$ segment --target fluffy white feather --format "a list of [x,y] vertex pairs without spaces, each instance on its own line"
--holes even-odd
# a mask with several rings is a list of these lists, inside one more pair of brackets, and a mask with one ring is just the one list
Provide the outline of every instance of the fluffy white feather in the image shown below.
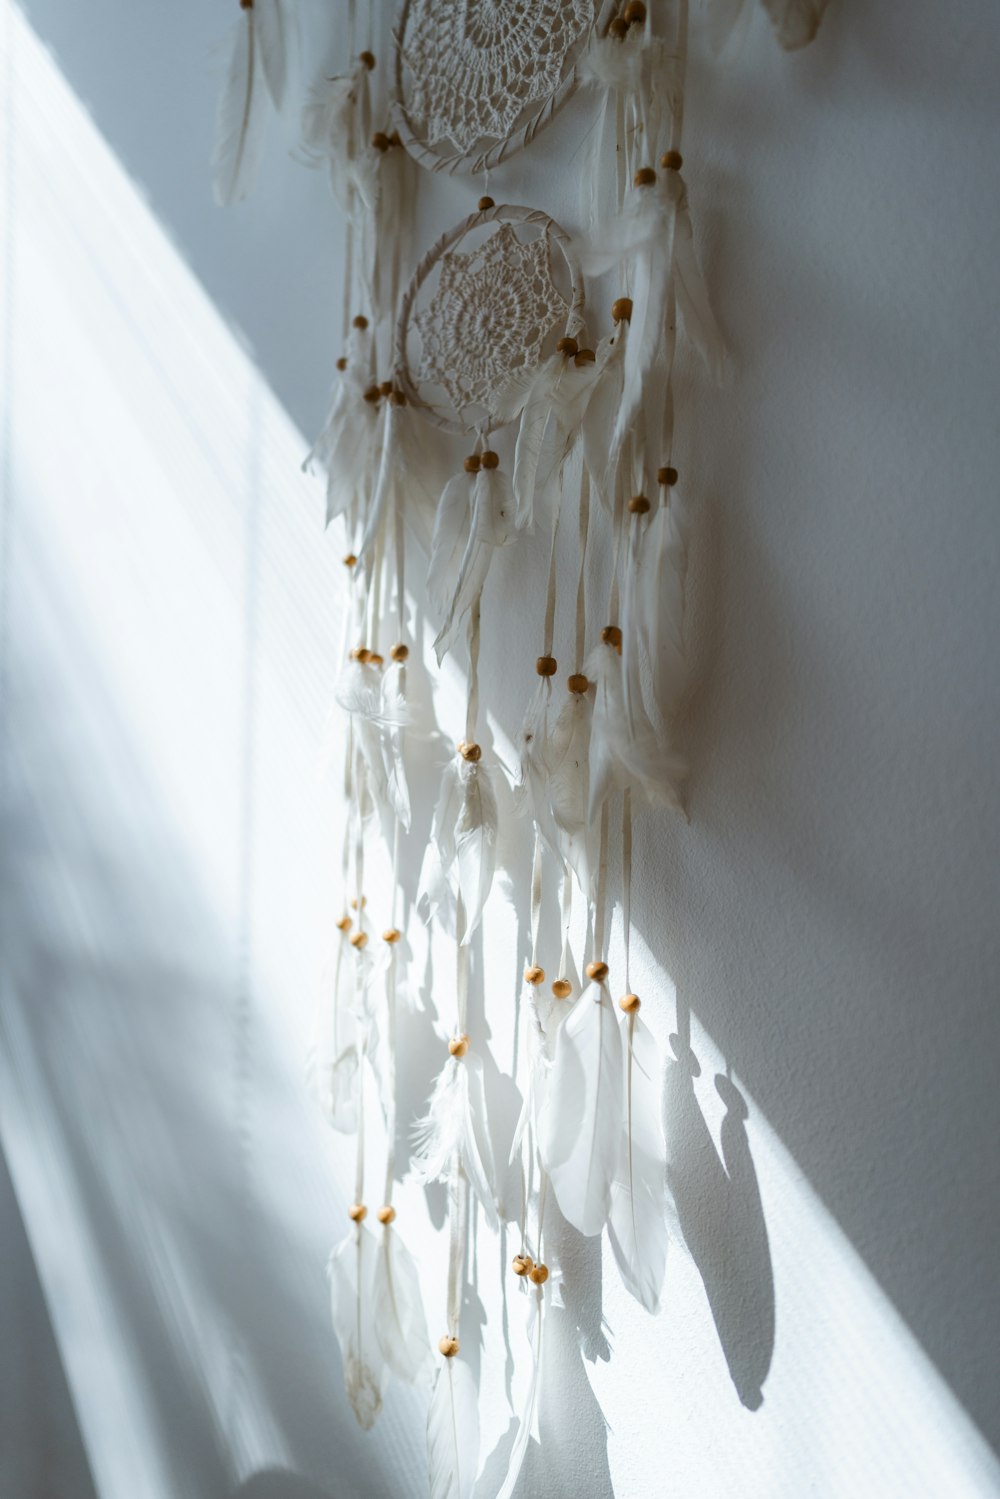
[[584,1235],[600,1234],[609,1216],[613,1184],[620,1155],[625,1102],[621,1028],[605,986],[593,983],[586,988],[558,1029],[545,1100],[539,1115],[538,1143],[540,1158],[550,1178],[562,1215]]
[[552,819],[556,829],[557,851],[573,870],[582,892],[590,897],[594,870],[592,824],[589,814],[589,761],[592,715],[592,698],[590,693],[568,694],[555,720],[545,749],[545,762],[548,774],[548,795]]
[[376,1334],[373,1317],[376,1246],[373,1234],[362,1224],[356,1224],[332,1253],[328,1267],[333,1325],[341,1350],[346,1392],[356,1419],[363,1429],[370,1430],[380,1411],[386,1379],[386,1370]]
[[235,32],[229,64],[218,108],[212,166],[215,199],[221,206],[229,206],[246,198],[255,184],[260,161],[268,104],[253,9],[241,11]]
[[387,1365],[400,1378],[409,1383],[418,1383],[428,1378],[432,1369],[432,1360],[425,1316],[415,1261],[392,1224],[384,1227],[378,1250],[373,1284],[375,1329],[380,1349]]
[[361,212],[373,212],[377,198],[377,158],[371,147],[371,116],[368,69],[360,62],[352,73],[331,78],[321,77],[313,85],[302,115],[302,138],[305,155],[310,164],[327,164],[331,189],[341,211],[351,216],[357,228],[361,228]]
[[436,1081],[426,1115],[415,1125],[413,1167],[416,1179],[424,1182],[452,1180],[457,1169],[465,1176],[481,1204],[488,1224],[495,1230],[498,1226],[495,1170],[487,1116],[482,1061],[470,1048],[461,1057],[449,1057]]
[[444,1359],[438,1373],[428,1414],[427,1441],[430,1499],[470,1499],[475,1481],[479,1462],[479,1420],[477,1392],[471,1370],[459,1357]]
[[648,1028],[637,1015],[630,1017],[631,1052],[626,1051],[626,1120],[621,1155],[613,1186],[608,1230],[611,1247],[626,1289],[651,1314],[659,1309],[668,1245],[667,1212],[666,1151],[661,1121],[662,1067],[658,1047]]
[[629,713],[626,709],[621,659],[613,645],[598,644],[585,663],[585,673],[594,685],[594,701],[589,750],[589,822],[594,822],[606,798],[614,788],[630,787],[639,796],[650,803],[679,807],[680,787],[685,771],[683,758],[669,748],[664,738],[658,735],[639,704],[633,702]]
[[[442,625],[434,644],[438,665],[456,640],[462,622],[481,594],[495,550],[514,539],[514,501],[509,477],[499,469],[481,470],[474,476],[464,549],[458,567],[454,570],[455,544],[452,530],[450,546],[447,528],[442,541],[441,556],[445,563],[445,572],[434,572],[433,588],[438,597],[446,596],[448,601]],[[448,485],[442,495],[441,506],[448,502],[449,515],[457,509]],[[439,549],[432,545],[432,568],[439,561]],[[453,514],[448,528],[454,527]]]
[[452,877],[456,856],[455,831],[462,802],[463,786],[460,773],[463,761],[455,756],[444,768],[440,790],[434,813],[430,835],[425,853],[416,903],[426,914],[428,920],[436,918],[448,935],[455,936],[456,906]]

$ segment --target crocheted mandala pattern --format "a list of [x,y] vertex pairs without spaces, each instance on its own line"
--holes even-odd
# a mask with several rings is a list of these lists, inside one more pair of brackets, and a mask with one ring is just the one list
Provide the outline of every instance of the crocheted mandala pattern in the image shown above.
[[541,106],[556,93],[568,72],[568,58],[595,20],[595,0],[433,0],[410,0],[401,41],[401,56],[410,76],[405,90],[407,111],[421,140],[430,147],[449,141],[464,152],[483,139],[506,141],[525,112]]
[[422,342],[421,357],[415,372],[418,381],[442,387],[457,412],[475,404],[491,411],[497,393],[513,372],[538,365],[544,340],[557,324],[565,323],[569,306],[552,279],[550,236],[545,232],[527,243],[520,240],[512,224],[502,223],[484,244],[469,252],[451,251],[440,257],[438,283],[427,305],[413,320]]

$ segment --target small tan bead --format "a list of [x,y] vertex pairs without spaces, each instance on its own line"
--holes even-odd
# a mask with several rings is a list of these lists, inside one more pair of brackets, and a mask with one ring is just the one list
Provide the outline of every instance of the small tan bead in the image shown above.
[[397,407],[405,406],[407,400],[405,392],[397,388],[393,388],[390,392],[388,398],[391,404]]
[[445,1335],[439,1341],[438,1347],[441,1354],[446,1358],[451,1358],[456,1356],[460,1350],[460,1343],[458,1338],[450,1335]]
[[402,934],[399,929],[392,927],[384,931],[382,935],[383,941],[390,945],[400,942]]
[[[358,908],[358,902],[357,898],[352,898],[350,902],[351,909],[356,911]],[[360,904],[363,909],[367,904],[367,898],[363,895]],[[372,654],[369,652],[365,652],[366,658]]]
[[670,487],[676,485],[679,476],[677,469],[671,466],[659,468],[657,472],[658,483],[662,486]]
[[390,145],[394,147],[402,147],[402,141],[400,136],[398,130],[394,129],[390,136]]
[[365,947],[368,941],[368,934],[360,930],[352,936],[350,940],[352,945],[356,950],[360,950]]
[[601,643],[612,646],[620,655],[622,650],[622,631],[618,626],[610,625],[603,628],[601,632]]
[[350,930],[352,923],[351,917],[345,914],[336,924],[338,930],[344,933]]
[[344,556],[343,561],[344,565],[351,569],[356,566],[358,559],[355,553],[349,553]]
[[646,18],[646,7],[642,0],[630,0],[623,11],[623,17],[628,26],[645,23]]
[[575,356],[579,350],[578,342],[574,337],[562,337],[557,341],[556,348],[557,352],[566,356]]
[[495,203],[494,199],[488,195],[482,195],[478,201],[478,210],[485,211],[494,207]]
[[369,326],[367,317],[360,314],[354,317],[352,321],[352,326],[357,329],[364,330]]
[[466,473],[473,474],[479,472],[481,465],[481,458],[479,454],[471,454],[465,458],[463,466]]
[[370,71],[374,70],[376,63],[376,59],[373,53],[368,50],[360,52],[359,61]]
[[590,684],[588,679],[584,674],[578,673],[573,673],[568,679],[568,690],[572,693],[578,695],[584,694],[589,690]]
[[515,1274],[521,1278],[529,1274],[533,1267],[533,1261],[530,1256],[523,1254],[517,1254],[512,1261],[512,1266]]
[[380,398],[380,393],[377,386],[371,385],[364,391],[363,396],[364,401],[370,404],[376,404]]
[[524,979],[529,985],[538,986],[544,981],[545,975],[544,969],[537,965],[531,965],[524,971]]
[[369,652],[368,664],[379,667],[384,665],[384,658],[379,652]]
[[623,321],[628,322],[631,318],[633,310],[633,302],[631,298],[626,297],[622,297],[615,300],[612,306],[612,315],[613,321],[617,324]]
[[341,372],[346,370],[348,362],[346,356],[340,356],[336,361],[336,369]]
[[619,1003],[619,1007],[627,1014],[634,1014],[641,1008],[641,1001],[639,996],[633,993],[628,993],[620,998]]
[[628,31],[628,25],[623,17],[616,17],[610,23],[608,29],[609,36],[619,40],[624,39]]
[[241,8],[245,10],[249,10],[253,8],[253,0],[240,0]]
[[373,134],[371,141],[372,147],[381,153],[387,152],[390,148],[391,142],[389,136],[385,133],[380,131]]
[[684,163],[680,152],[675,150],[669,150],[660,157],[660,166],[667,170],[679,171]]
[[480,762],[482,753],[481,747],[477,744],[463,741],[458,746],[458,750],[464,760],[470,763]]
[[656,171],[651,167],[643,167],[636,172],[634,178],[634,185],[638,187],[643,187],[655,184],[656,180]]
[[[369,661],[372,652],[366,647],[360,646],[351,651],[351,658],[356,661],[364,664]],[[356,902],[352,902],[352,907],[356,908]]]
[[377,1210],[377,1218],[380,1223],[384,1225],[388,1225],[395,1221],[396,1215],[396,1211],[394,1207],[390,1205],[384,1205]]
[[567,979],[562,977],[556,979],[551,986],[552,993],[556,999],[562,1000],[568,998],[572,992],[572,983]]
[[490,471],[495,470],[499,467],[500,460],[498,455],[494,450],[488,449],[481,454],[481,465],[482,469]]
[[378,389],[380,397],[388,397],[393,388],[391,381],[384,381],[379,383]]
[[537,1285],[542,1285],[547,1281],[549,1274],[548,1267],[541,1263],[533,1266],[529,1273],[529,1277],[532,1282]]
[[650,509],[650,502],[648,498],[642,495],[638,495],[631,498],[628,503],[628,509],[631,514],[646,514]]
[[549,656],[539,656],[536,661],[536,673],[541,676],[551,676],[555,674],[557,670],[557,663],[556,658]]
[[582,368],[588,365],[596,363],[596,352],[588,347],[579,351],[574,358],[575,367]]
[[449,1040],[448,1047],[450,1055],[454,1057],[460,1057],[465,1056],[469,1049],[470,1042],[468,1035],[464,1033],[458,1036],[454,1036]]
[[349,1209],[349,1218],[355,1222],[361,1222],[367,1216],[367,1208],[363,1203],[355,1202]]
[[404,662],[408,659],[409,651],[408,646],[402,643],[398,643],[391,647],[390,654],[392,660],[396,662]]
[[588,978],[595,982],[602,983],[606,980],[609,971],[607,963],[599,960],[592,960],[586,967],[586,973]]

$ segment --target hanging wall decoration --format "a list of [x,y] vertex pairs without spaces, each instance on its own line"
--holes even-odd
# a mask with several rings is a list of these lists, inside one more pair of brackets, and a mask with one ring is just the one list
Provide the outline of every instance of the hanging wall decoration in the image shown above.
[[[394,38],[348,0],[348,71],[318,78],[303,110],[301,159],[325,172],[345,225],[342,345],[327,419],[306,461],[325,486],[325,518],[344,527],[345,604],[334,699],[345,732],[342,891],[331,968],[322,987],[308,1066],[309,1089],[334,1132],[355,1138],[355,1203],[329,1266],[333,1318],[348,1398],[361,1426],[372,1427],[390,1379],[430,1385],[427,1442],[431,1499],[466,1499],[482,1467],[475,1367],[461,1352],[463,1300],[470,1241],[503,1225],[519,1239],[510,1270],[525,1299],[525,1400],[498,1495],[510,1499],[536,1425],[545,1319],[566,1278],[552,1221],[606,1240],[626,1290],[651,1314],[659,1308],[666,1266],[669,1202],[660,1108],[661,1058],[629,976],[633,815],[644,806],[682,816],[685,767],[674,732],[685,689],[685,587],[692,484],[676,462],[674,420],[678,339],[685,339],[709,380],[723,377],[728,360],[701,273],[681,148],[688,48],[688,0],[597,5],[594,0],[403,1]],[[577,224],[566,229],[540,208],[499,204],[483,190],[476,209],[411,264],[420,167],[481,172],[531,141],[575,89],[586,120]],[[401,858],[411,831],[410,769],[429,743],[413,734],[406,672],[422,637],[412,633],[406,566],[416,547],[433,627],[424,667],[433,673],[450,654],[465,670],[465,711],[441,728],[455,747],[442,769],[418,888],[401,891]],[[241,0],[240,33],[222,107],[216,190],[228,203],[251,186],[262,116],[283,98],[290,33],[284,0]],[[503,644],[507,664],[522,655],[523,713],[513,768],[491,752],[480,692],[497,660],[481,650],[480,620],[502,550],[538,548],[548,561],[539,606]],[[436,1072],[406,1082],[427,1100],[421,1117],[398,1122],[397,1020],[413,991],[404,909],[442,933],[452,956],[433,979],[447,1033]],[[512,994],[479,967],[502,854],[498,806],[508,778],[531,877],[520,941],[524,976]],[[402,1177],[445,1188],[449,1251],[442,1273],[443,1331],[430,1338],[416,1266],[392,1201]],[[488,1037],[509,1026],[520,1041],[520,1119],[505,1139],[488,1116],[484,1066]],[[816,31],[823,0],[765,3],[784,46],[800,45]],[[385,1144],[377,1231],[369,1225],[365,1122],[374,1108]],[[389,893],[378,891],[386,925],[372,922],[365,873],[374,856],[389,861]],[[472,975],[485,991],[491,1030],[469,1006]],[[615,985],[609,960],[612,910],[621,911]],[[715,23],[729,25],[740,3],[711,0]],[[397,1159],[397,1140],[410,1136],[409,1161]]]

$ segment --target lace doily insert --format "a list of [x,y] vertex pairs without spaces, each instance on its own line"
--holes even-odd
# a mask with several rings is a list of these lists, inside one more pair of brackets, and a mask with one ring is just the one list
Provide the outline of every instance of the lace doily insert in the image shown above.
[[574,65],[596,19],[598,0],[406,0],[400,21],[397,72],[401,136],[411,153],[431,168],[479,170],[526,144],[572,91]]
[[471,432],[482,426],[498,425],[495,400],[513,374],[540,364],[547,345],[562,331],[574,331],[581,323],[582,283],[567,253],[567,235],[546,214],[522,208],[498,207],[474,215],[444,236],[420,265],[404,299],[397,334],[397,371],[412,400],[438,425],[453,431]]

